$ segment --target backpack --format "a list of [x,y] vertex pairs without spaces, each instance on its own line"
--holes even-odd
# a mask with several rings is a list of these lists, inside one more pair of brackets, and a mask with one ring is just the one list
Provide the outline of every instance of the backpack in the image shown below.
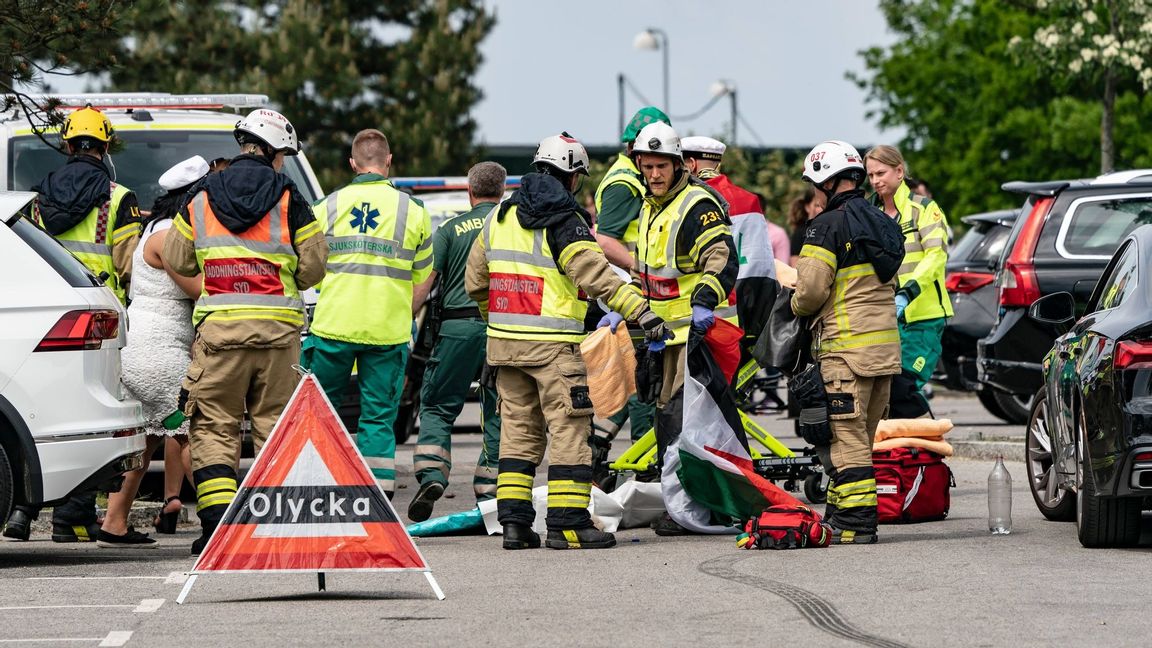
[[857,248],[865,259],[871,262],[881,283],[887,283],[897,275],[905,254],[904,235],[898,222],[862,198],[855,198],[846,202],[844,206],[845,217],[852,246]]
[[776,505],[768,507],[759,516],[748,521],[745,526],[745,532],[737,537],[737,547],[744,549],[792,549],[810,547],[827,547],[831,541],[831,530],[822,524],[818,515],[806,506],[798,505]]

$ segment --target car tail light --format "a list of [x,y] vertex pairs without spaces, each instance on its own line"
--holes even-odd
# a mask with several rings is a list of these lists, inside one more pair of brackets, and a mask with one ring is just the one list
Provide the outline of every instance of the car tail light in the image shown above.
[[1044,222],[1054,201],[1053,197],[1043,197],[1036,201],[1024,224],[1020,234],[1001,271],[999,302],[1001,307],[1028,307],[1041,296],[1033,262],[1035,251]]
[[142,428],[124,428],[113,432],[113,438],[123,438],[135,436],[144,432]]
[[1134,456],[1134,462],[1152,461],[1152,452],[1142,452],[1138,453]]
[[970,293],[993,282],[995,276],[989,273],[975,272],[951,272],[946,277],[946,287],[949,292],[964,293]]
[[36,347],[35,351],[62,351],[98,349],[104,340],[117,338],[119,326],[119,314],[112,310],[76,310],[64,314]]
[[1145,366],[1152,367],[1152,341],[1122,341],[1117,343],[1114,355],[1114,368],[1120,370]]

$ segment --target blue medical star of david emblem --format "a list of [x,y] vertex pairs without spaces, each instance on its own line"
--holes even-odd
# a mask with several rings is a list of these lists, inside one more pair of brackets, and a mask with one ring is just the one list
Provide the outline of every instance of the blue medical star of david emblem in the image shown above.
[[380,215],[378,210],[371,207],[370,203],[365,202],[359,207],[353,207],[351,211],[353,218],[350,223],[352,227],[359,229],[360,233],[366,233],[370,228],[374,230],[377,226],[377,219]]

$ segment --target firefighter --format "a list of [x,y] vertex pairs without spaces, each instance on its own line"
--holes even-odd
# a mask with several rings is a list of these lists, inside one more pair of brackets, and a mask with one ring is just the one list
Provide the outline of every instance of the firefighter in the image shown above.
[[431,220],[421,202],[394,188],[388,178],[392,157],[387,137],[377,129],[365,129],[354,136],[349,164],[357,176],[345,187],[328,195],[313,208],[316,218],[325,225],[329,250],[327,268],[305,345],[304,366],[313,371],[334,407],[339,407],[354,367],[357,372],[361,409],[356,442],[382,491],[391,499],[395,489],[395,434],[393,428],[401,399],[412,332],[413,289],[430,275],[432,264]]
[[[595,236],[611,264],[626,270],[633,270],[639,227],[639,217],[644,195],[643,180],[631,157],[634,140],[641,129],[648,124],[658,122],[670,124],[670,117],[654,106],[645,106],[636,112],[621,135],[624,152],[619,153],[595,192],[596,222]],[[632,441],[636,441],[654,426],[655,409],[651,404],[645,403],[633,395],[624,409],[603,422],[589,439],[593,447],[594,465],[599,483],[608,476],[608,456],[612,442],[625,422],[630,422],[630,436]],[[638,478],[648,480],[659,477],[641,474]]]
[[[726,209],[711,189],[692,181],[682,156],[680,138],[670,125],[658,122],[644,127],[639,133],[633,148],[633,157],[644,178],[646,191],[640,217],[635,266],[645,296],[654,312],[667,322],[672,336],[663,352],[662,388],[657,398],[657,460],[662,463],[666,448],[678,436],[681,427],[686,350],[690,327],[706,332],[718,317],[737,323],[735,306],[730,299],[739,272],[739,262]],[[666,514],[652,525],[658,534],[670,536],[685,531]]]
[[[894,415],[903,418],[927,415],[929,409],[922,393],[936,367],[942,351],[941,339],[947,319],[953,315],[953,307],[945,285],[945,273],[948,256],[947,244],[949,236],[945,216],[935,200],[912,193],[906,181],[906,164],[900,150],[888,145],[880,145],[869,150],[864,159],[869,180],[876,192],[872,203],[898,222],[905,236],[905,258],[898,277],[898,288],[895,300],[900,336],[902,370],[898,386],[894,384],[892,402]],[[909,391],[916,397],[911,403],[902,396]]]
[[828,417],[832,435],[831,445],[817,447],[829,478],[826,520],[833,530],[834,544],[869,544],[877,541],[877,494],[871,451],[876,428],[887,407],[891,376],[900,372],[900,345],[893,302],[896,286],[881,279],[863,245],[851,245],[857,234],[849,229],[848,215],[878,216],[879,212],[863,196],[864,164],[857,150],[843,141],[827,141],[814,148],[806,157],[803,177],[827,197],[827,208],[807,225],[806,236],[797,266],[798,278],[792,305],[795,315],[812,318],[815,351],[828,400]]
[[532,499],[533,476],[549,444],[547,546],[556,549],[589,549],[615,546],[614,535],[595,529],[588,511],[591,489],[591,450],[587,442],[593,409],[587,385],[587,371],[578,347],[585,336],[584,320],[588,306],[584,296],[605,301],[623,319],[639,322],[649,339],[662,340],[667,330],[662,319],[650,311],[637,289],[621,280],[610,268],[591,231],[589,217],[573,196],[588,168],[588,155],[580,142],[565,133],[543,139],[533,159],[536,172],[523,175],[521,187],[485,219],[484,228],[470,251],[465,278],[467,290],[488,320],[487,362],[495,368],[502,423],[497,486],[498,518],[503,527],[505,550],[540,547],[540,537],[531,530],[535,515]]
[[299,153],[297,134],[291,123],[279,112],[259,108],[240,120],[233,132],[242,152],[224,171],[210,174],[192,190],[164,243],[163,259],[179,274],[190,277],[203,273],[203,290],[193,309],[193,321],[197,331],[191,350],[191,360],[182,386],[188,395],[184,413],[189,417],[193,477],[203,534],[192,545],[193,556],[202,551],[237,491],[237,475],[241,444],[240,425],[247,409],[257,454],[299,382],[293,366],[300,359],[300,332],[306,316],[300,292],[316,284],[324,275],[327,250],[323,231],[305,200],[289,177],[281,172],[285,156]]
[[[106,115],[89,105],[70,114],[64,124],[62,138],[69,158],[63,167],[51,173],[32,189],[39,194],[33,208],[33,219],[75,256],[125,304],[131,269],[131,259],[139,239],[141,228],[137,197],[131,190],[113,181],[104,162],[113,134],[113,127]],[[78,493],[53,510],[52,540],[58,542],[95,542],[99,531],[95,510],[96,491]],[[26,541],[39,510],[33,507],[16,506],[4,530],[4,537]]]
[[[434,281],[438,282],[438,297],[429,307],[437,310],[435,319],[440,322],[437,338],[425,375],[420,402],[420,429],[414,456],[414,468],[419,488],[408,508],[408,515],[414,522],[430,518],[434,502],[444,494],[451,468],[451,434],[454,422],[461,412],[472,381],[479,377],[485,361],[486,325],[475,302],[468,295],[464,286],[465,267],[472,245],[483,227],[484,219],[504,196],[506,174],[505,168],[494,162],[480,162],[468,171],[468,196],[473,209],[442,224],[433,235],[433,273],[422,286],[417,301],[422,301]],[[483,434],[483,448],[473,478],[473,489],[478,502],[495,497],[498,468],[500,419],[496,411],[496,392],[490,386],[480,385]]]

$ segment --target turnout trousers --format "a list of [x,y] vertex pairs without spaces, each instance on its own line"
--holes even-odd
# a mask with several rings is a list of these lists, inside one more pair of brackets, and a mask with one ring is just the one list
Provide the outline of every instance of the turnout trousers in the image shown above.
[[368,345],[323,338],[312,334],[308,339],[301,363],[314,374],[334,407],[339,408],[354,368],[357,372],[361,409],[356,438],[356,444],[380,487],[391,498],[395,489],[395,458],[396,438],[393,428],[401,400],[409,351],[407,344],[387,345]]
[[834,528],[874,534],[877,528],[877,497],[875,476],[872,460],[872,445],[877,425],[882,418],[888,405],[891,376],[862,376],[855,374],[844,359],[826,356],[820,359],[821,371],[829,401],[829,417],[833,435],[832,445],[817,449],[830,479],[827,491],[827,504],[825,519]]
[[588,509],[591,491],[591,450],[588,439],[593,409],[587,386],[587,371],[577,345],[564,343],[554,361],[541,366],[498,366],[497,371],[497,389],[500,401],[501,427],[497,497],[499,523],[532,525],[535,515],[532,499],[532,489],[535,472],[547,448],[549,457],[547,524],[549,530],[581,529],[593,527]]
[[257,348],[248,347],[217,349],[211,347],[198,337],[191,347],[191,360],[182,387],[189,392],[185,412],[190,422],[190,448],[194,483],[197,493],[197,511],[206,537],[211,535],[237,491],[237,478],[241,447],[241,423],[247,410],[251,425],[251,433],[256,455],[260,451],[299,382],[299,376],[292,366],[298,361],[300,350],[299,341],[294,338],[285,346]]
[[[420,428],[414,455],[414,469],[418,483],[437,482],[447,486],[452,465],[451,454],[451,435],[454,424],[462,410],[472,382],[478,378],[485,362],[486,324],[482,319],[446,319],[441,323],[439,336],[427,366],[421,393]],[[483,445],[473,478],[473,485],[477,502],[496,497],[501,420],[497,410],[497,391],[481,385],[479,397],[482,411]]]

